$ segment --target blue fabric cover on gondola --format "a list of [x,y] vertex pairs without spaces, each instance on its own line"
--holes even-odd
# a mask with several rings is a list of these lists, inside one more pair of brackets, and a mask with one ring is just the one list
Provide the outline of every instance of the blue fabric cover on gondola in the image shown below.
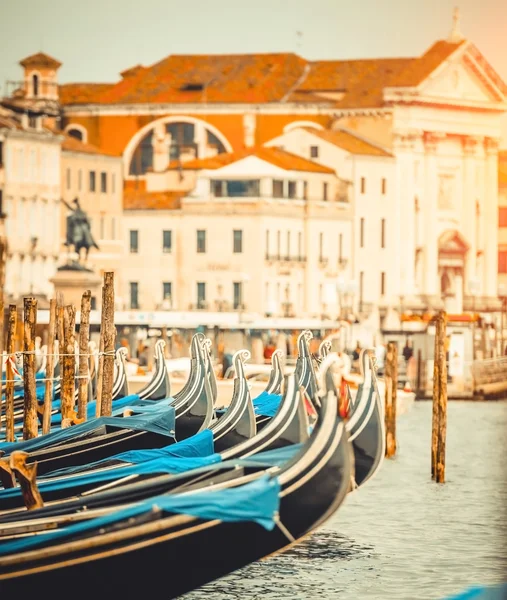
[[254,410],[256,415],[260,416],[273,417],[277,413],[280,403],[282,399],[282,395],[274,394],[270,394],[264,391],[258,396],[253,400]]
[[505,600],[507,597],[507,583],[491,586],[475,586],[457,595],[450,596],[445,600]]
[[120,510],[114,511],[112,514],[73,524],[54,532],[46,533],[40,536],[29,536],[14,540],[3,542],[0,546],[0,555],[2,556],[48,546],[66,540],[77,540],[81,534],[89,534],[93,532],[102,535],[106,533],[105,529],[114,524],[149,513],[154,510],[167,514],[184,514],[207,520],[217,519],[226,522],[254,521],[269,531],[275,527],[275,519],[279,509],[280,501],[279,497],[280,485],[276,478],[264,476],[258,480],[237,488],[215,491],[203,491],[181,495],[164,495],[153,497],[148,501]]
[[[134,394],[113,401],[113,406],[115,410],[112,415],[117,417],[116,413],[121,414],[125,408],[139,400],[139,395]],[[95,418],[96,405],[96,401],[92,401],[87,404],[87,419]],[[56,425],[60,424],[62,420],[61,413],[59,412],[51,417],[51,421],[52,425]],[[52,410],[60,410],[61,406],[61,400],[52,403]]]
[[269,466],[281,466],[290,460],[300,451],[304,444],[293,444],[288,446],[255,454],[250,457],[238,460],[238,463],[244,466],[253,465],[257,466],[260,465],[268,467]]
[[166,405],[155,412],[134,415],[129,417],[101,417],[64,429],[59,430],[46,435],[22,442],[8,442],[0,443],[0,449],[7,454],[14,450],[20,450],[28,452],[32,452],[46,446],[60,444],[74,437],[88,433],[103,426],[113,428],[148,431],[173,438],[175,434],[175,408]]
[[143,450],[134,450],[123,452],[105,459],[88,464],[84,466],[67,467],[53,471],[49,474],[45,475],[45,478],[57,477],[81,472],[85,469],[89,469],[93,467],[99,467],[103,464],[112,461],[121,461],[133,464],[138,464],[158,458],[164,457],[181,458],[198,458],[212,455],[214,451],[213,433],[208,429],[194,435],[187,439],[182,441],[162,448]]
[[[135,475],[179,474],[190,470],[208,466],[220,462],[222,457],[218,454],[202,457],[179,457],[163,456],[137,464],[127,465],[89,473],[78,474],[53,481],[41,481],[38,486],[42,496],[46,492],[75,488],[81,486],[99,486],[113,480],[117,480]],[[0,498],[20,496],[22,491],[19,487],[0,490]]]

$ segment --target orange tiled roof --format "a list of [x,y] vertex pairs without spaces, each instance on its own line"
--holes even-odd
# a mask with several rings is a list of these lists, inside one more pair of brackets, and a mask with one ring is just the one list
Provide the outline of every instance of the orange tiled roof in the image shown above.
[[27,67],[31,66],[38,67],[42,67],[58,69],[62,63],[50,56],[44,53],[40,52],[23,59],[18,63],[23,67]]
[[185,194],[182,192],[167,191],[163,192],[147,192],[143,190],[126,189],[124,191],[123,206],[124,210],[175,210],[181,208],[181,199]]
[[276,147],[258,146],[230,153],[223,153],[210,158],[192,160],[183,162],[173,161],[169,164],[169,169],[200,170],[214,170],[236,162],[250,156],[254,156],[282,169],[292,171],[313,172],[329,174],[334,174],[334,170]]
[[[67,135],[62,143],[62,150],[90,154],[94,154],[110,156],[119,156],[112,153],[103,150],[91,144],[85,143],[71,136]],[[60,134],[63,132],[59,132]]]
[[352,154],[377,156],[392,157],[390,153],[380,147],[373,144],[356,135],[352,132],[344,130],[319,130],[314,128],[306,127],[304,129],[322,139],[343,149]]
[[[185,104],[204,103],[257,103],[286,102],[321,103],[346,108],[377,107],[383,105],[383,88],[388,87],[401,87],[418,85],[434,70],[465,42],[453,43],[438,40],[419,58],[400,58],[309,62],[293,53],[275,54],[228,55],[171,55],[150,67],[135,66],[122,72],[122,80],[115,84],[68,84],[60,86],[62,104],[91,103],[181,103]],[[325,98],[323,92],[344,93],[342,98]]]

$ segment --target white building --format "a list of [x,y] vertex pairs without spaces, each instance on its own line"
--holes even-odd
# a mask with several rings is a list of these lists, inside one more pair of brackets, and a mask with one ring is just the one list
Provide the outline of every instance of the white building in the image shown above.
[[0,106],[0,198],[3,211],[6,215],[6,231],[8,247],[5,288],[7,297],[17,298],[23,295],[32,294],[46,296],[52,294],[52,285],[48,280],[54,275],[59,258],[60,218],[60,147],[63,138],[42,127],[41,119],[17,114]]
[[[130,308],[148,310],[166,307],[184,311],[193,309],[219,311],[233,310],[271,316],[337,317],[340,311],[337,283],[340,277],[351,279],[352,209],[345,184],[329,168],[278,149],[260,147],[237,153],[223,154],[214,158],[185,162],[180,169],[171,165],[167,172],[147,174],[146,191],[128,194],[125,201],[124,228],[129,254],[125,257],[123,275]],[[190,190],[187,194],[162,191],[171,188],[175,177]],[[343,297],[341,310],[346,309]]]
[[399,251],[399,229],[396,225],[396,163],[393,155],[379,145],[371,142],[353,131],[345,130],[326,130],[315,127],[293,128],[283,135],[273,139],[266,145],[283,147],[288,151],[332,168],[345,183],[350,195],[354,209],[353,252],[349,258],[352,280],[341,283],[340,291],[352,293],[355,309],[361,314],[369,313],[373,305],[388,306],[398,305],[400,275],[397,266]]

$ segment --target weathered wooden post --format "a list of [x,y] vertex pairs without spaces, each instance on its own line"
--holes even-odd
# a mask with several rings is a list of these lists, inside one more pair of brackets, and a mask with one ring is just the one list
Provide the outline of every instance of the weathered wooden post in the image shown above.
[[89,350],[88,346],[89,342],[90,320],[91,298],[91,291],[87,290],[82,294],[79,334],[79,355],[78,414],[78,418],[86,420],[87,412],[89,366],[88,358]]
[[[3,381],[3,363],[4,341],[4,310],[3,291],[0,285],[0,381],[4,382]],[[2,428],[2,419],[1,421],[2,413],[2,403],[0,397],[0,432]]]
[[445,483],[445,446],[447,415],[447,380],[446,347],[445,349],[447,316],[444,311],[440,311],[435,319],[435,345],[434,358],[433,391],[432,434],[431,457],[431,473],[432,477],[438,483]]
[[9,312],[7,338],[7,353],[8,359],[6,369],[6,442],[14,442],[14,372],[12,363],[14,360],[14,355],[17,319],[17,309],[16,305],[9,305]]
[[398,374],[398,356],[397,345],[390,341],[387,346],[385,369],[384,379],[385,383],[385,418],[386,440],[386,448],[385,457],[393,457],[396,453],[396,412],[397,396]]
[[74,414],[75,371],[75,307],[71,305],[67,305],[64,310],[64,333],[63,356],[61,388],[61,405],[62,427],[69,422],[65,420],[73,420]]
[[24,405],[23,439],[28,440],[38,436],[37,400],[36,393],[35,366],[35,334],[36,324],[37,302],[36,298],[24,298],[24,326],[23,333],[24,337],[23,354]]
[[54,383],[55,351],[56,318],[57,304],[55,299],[51,299],[49,310],[49,322],[47,346],[47,354],[45,392],[44,397],[43,418],[42,433],[46,434],[50,432],[52,403]]
[[112,396],[114,373],[114,347],[116,330],[114,324],[114,272],[106,272],[104,275],[104,282],[102,300],[102,312],[104,327],[103,371],[102,376],[101,403],[101,415],[106,416],[110,416],[112,412]]

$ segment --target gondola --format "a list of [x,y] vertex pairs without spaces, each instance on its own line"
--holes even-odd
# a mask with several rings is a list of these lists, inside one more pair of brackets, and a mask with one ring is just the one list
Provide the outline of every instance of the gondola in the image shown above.
[[[206,488],[187,489],[186,493],[152,497],[146,502],[82,523],[74,524],[60,531],[6,542],[0,546],[0,587],[6,593],[26,594],[42,589],[50,589],[56,598],[67,596],[69,584],[79,581],[81,593],[100,597],[111,594],[106,585],[98,588],[97,581],[111,581],[116,595],[145,593],[147,580],[154,589],[164,589],[164,597],[174,598],[203,584],[290,545],[323,523],[338,509],[348,491],[351,472],[351,453],[343,423],[337,415],[337,389],[327,388],[323,394],[320,418],[310,439],[287,464],[266,474],[266,468],[250,467],[236,470],[233,478]],[[125,576],[142,570],[142,576]],[[192,566],[192,576],[188,575],[188,566]],[[166,574],[170,564],[170,577]]]

